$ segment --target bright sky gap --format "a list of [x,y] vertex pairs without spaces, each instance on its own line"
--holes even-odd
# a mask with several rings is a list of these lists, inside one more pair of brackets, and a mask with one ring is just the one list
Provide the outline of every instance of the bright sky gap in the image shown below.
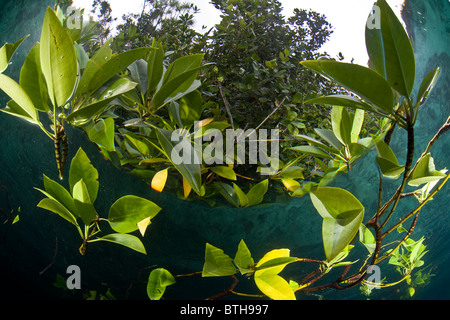
[[[294,8],[311,9],[315,11],[326,15],[328,22],[332,24],[334,31],[329,40],[321,49],[322,52],[327,52],[330,56],[335,57],[341,52],[344,56],[346,62],[350,62],[353,58],[355,63],[362,65],[367,65],[368,56],[365,47],[364,33],[366,21],[371,9],[376,0],[279,0],[282,4],[284,9],[283,13],[285,17],[291,16]],[[202,31],[202,26],[213,27],[215,24],[220,22],[220,12],[207,0],[188,0],[188,2],[193,3],[198,6],[201,12],[195,15],[196,24],[195,28],[199,31]],[[130,13],[138,13],[142,11],[144,0],[108,0],[112,9],[112,15],[120,21],[123,14]],[[91,11],[93,0],[74,0],[73,5]],[[402,9],[403,0],[386,0],[400,18],[401,7]]]

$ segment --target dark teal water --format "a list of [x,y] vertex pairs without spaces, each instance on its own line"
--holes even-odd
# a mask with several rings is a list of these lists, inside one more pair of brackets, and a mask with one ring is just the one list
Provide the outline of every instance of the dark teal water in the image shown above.
[[[0,297],[48,299],[69,299],[73,296],[53,287],[57,273],[65,276],[68,265],[79,265],[82,272],[82,289],[105,291],[109,287],[118,299],[146,299],[145,287],[149,271],[156,266],[166,268],[174,274],[195,272],[202,270],[205,242],[210,243],[225,250],[230,256],[234,256],[239,240],[244,239],[256,260],[267,251],[278,248],[290,248],[292,257],[323,258],[321,235],[321,219],[307,198],[250,209],[211,208],[203,205],[183,202],[169,195],[155,193],[143,182],[116,169],[99,155],[96,149],[79,130],[68,129],[71,158],[80,146],[86,151],[100,175],[100,190],[96,205],[97,211],[106,216],[110,205],[121,196],[133,194],[151,199],[164,208],[148,229],[144,242],[148,253],[147,257],[113,244],[103,243],[92,245],[86,257],[79,256],[80,238],[74,229],[59,218],[35,207],[42,197],[33,187],[43,187],[42,174],[57,179],[52,142],[38,128],[4,114],[0,114],[0,182],[9,192],[0,191],[0,207],[15,210],[21,206],[20,220],[16,225],[0,224]],[[446,0],[418,1],[408,1],[404,19],[413,38],[418,61],[417,76],[421,80],[428,71],[439,65],[443,69],[440,79],[418,121],[416,143],[417,157],[450,114],[448,89],[450,61],[449,57],[450,3]],[[447,185],[436,198],[423,210],[416,228],[417,235],[425,235],[428,252],[424,259],[426,264],[432,267],[435,275],[427,286],[416,292],[415,299],[449,299],[450,265],[450,240],[448,200],[449,187]],[[0,43],[13,42],[27,34],[32,34],[21,47],[7,73],[16,80],[26,54],[39,37],[43,16],[47,5],[53,5],[52,0],[21,1],[2,1],[0,9]],[[334,183],[354,193],[366,207],[367,212],[373,212],[376,208],[378,178],[373,153],[355,166],[349,175],[340,178]],[[220,292],[229,285],[229,279],[207,279],[195,278],[180,281],[167,291],[167,299],[201,299]],[[436,143],[432,150],[437,168],[450,167],[449,134]],[[343,292],[330,291],[319,293],[326,299],[364,299],[357,288]],[[398,299],[402,296],[395,287],[375,292],[375,299]],[[394,135],[393,148],[400,150],[406,144],[404,134],[399,131]],[[239,291],[250,292],[253,286],[250,280],[241,279]],[[413,207],[416,203],[407,203],[398,211],[405,211]],[[292,272],[306,275],[309,271],[296,267]],[[0,93],[0,106],[4,106],[7,97]],[[319,296],[298,296],[305,299],[317,299]],[[405,156],[399,153],[400,162]],[[382,276],[395,276],[389,273]]]

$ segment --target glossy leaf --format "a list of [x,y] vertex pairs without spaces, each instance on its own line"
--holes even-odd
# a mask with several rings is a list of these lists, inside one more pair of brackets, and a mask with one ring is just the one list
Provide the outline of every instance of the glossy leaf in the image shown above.
[[364,123],[365,114],[364,110],[360,109],[356,109],[354,113],[351,115],[352,121],[352,128],[350,134],[350,142],[352,143],[356,143],[359,141],[359,137]]
[[251,272],[254,265],[254,261],[249,250],[247,246],[243,240],[241,240],[238,247],[234,260],[234,262],[239,269],[241,273],[241,274],[245,274]]
[[[148,61],[147,67],[148,87],[146,90],[147,95],[153,95],[155,91],[161,80],[163,74],[164,68],[163,70],[164,50],[162,44],[158,44],[157,49],[150,52],[148,56],[147,63]],[[154,41],[153,46],[156,47]]]
[[27,35],[21,39],[16,42],[11,44],[9,43],[4,44],[0,49],[0,73],[2,73],[7,69],[14,54],[18,48],[22,43],[29,35]]
[[[173,150],[177,143],[171,141],[172,132],[167,130],[161,129],[158,128],[156,131],[157,137],[164,152],[168,159],[172,162],[175,167],[180,173],[188,182],[197,194],[201,194],[201,179],[200,164],[190,163],[182,163],[174,162],[171,156]],[[191,155],[194,155],[195,151],[193,146],[191,150]]]
[[365,225],[361,224],[359,231],[359,241],[366,247],[370,254],[374,252],[376,245],[375,237],[374,237],[369,228],[365,227]]
[[373,105],[371,105],[355,97],[347,95],[327,95],[329,96],[320,97],[308,100],[304,103],[318,104],[333,105],[338,105],[367,111],[376,113],[385,116],[387,116],[389,113]]
[[295,295],[293,291],[288,282],[278,275],[270,274],[262,274],[255,277],[255,282],[258,288],[266,295],[270,298],[274,300],[296,300]]
[[238,194],[232,186],[226,183],[219,182],[215,182],[214,185],[218,188],[218,192],[231,204],[236,207],[242,206],[239,199]]
[[239,202],[239,206],[244,207],[248,205],[249,201],[247,196],[237,184],[233,183],[233,185],[234,193],[235,193],[237,197]]
[[310,155],[321,158],[330,159],[332,158],[329,154],[322,149],[318,147],[314,146],[296,146],[289,149],[302,153]]
[[[117,55],[114,55],[101,66],[95,65],[95,62],[86,66],[86,71],[89,65],[89,73],[84,73],[80,81],[79,89],[77,94],[86,93],[92,93],[96,91],[115,75],[126,69],[133,62],[142,58],[153,48],[150,47],[146,48],[139,48],[130,50]],[[99,59],[102,59],[100,55]]]
[[151,185],[152,189],[159,192],[162,192],[165,186],[167,180],[168,174],[168,169],[164,169],[156,173],[152,180]]
[[63,186],[56,182],[50,179],[45,175],[43,177],[45,191],[52,197],[60,203],[65,207],[72,213],[77,214],[77,212],[73,197],[71,195]]
[[100,119],[90,128],[88,132],[88,136],[90,140],[106,150],[106,151],[111,152],[115,151],[114,135],[115,131],[115,124],[113,118],[108,118],[104,119]]
[[128,92],[132,90],[136,87],[137,83],[131,81],[125,78],[120,78],[109,87],[104,90],[96,101],[86,105],[81,106],[80,108],[74,111],[67,117],[67,121],[75,125],[80,125],[84,124],[90,120],[94,117],[98,116],[110,108],[110,102],[117,98],[123,94]]
[[36,108],[41,111],[48,112],[50,109],[49,99],[46,81],[43,74],[41,70],[40,53],[40,45],[38,42],[29,52],[27,56],[21,69],[19,82],[23,89],[26,91],[33,103]]
[[176,283],[175,279],[170,272],[163,268],[155,269],[150,273],[147,286],[147,293],[148,297],[152,300],[160,300],[164,293],[167,287]]
[[303,61],[302,65],[319,73],[324,76],[333,80],[339,84],[360,96],[362,98],[374,104],[389,114],[393,112],[394,102],[394,96],[391,88],[387,82],[376,72],[368,68],[354,64],[340,62],[328,60],[316,60],[314,61]]
[[63,106],[72,95],[74,91],[76,80],[77,82],[78,66],[77,59],[72,38],[69,35],[52,9],[48,8],[45,15],[42,30],[40,42],[40,59],[42,72],[46,80],[48,90],[51,100],[56,108]]
[[251,206],[259,204],[263,201],[264,195],[267,193],[269,184],[269,180],[267,179],[260,182],[258,183],[251,188],[247,194],[248,202],[247,206]]
[[113,233],[97,239],[94,240],[97,241],[105,241],[114,243],[122,245],[134,250],[138,252],[143,254],[147,254],[145,248],[140,239],[133,235],[120,233]]
[[37,124],[39,123],[38,113],[31,99],[20,85],[12,79],[7,76],[3,74],[0,74],[0,90],[4,91],[13,101],[12,103],[9,103],[7,107],[3,109],[0,109],[1,111],[22,117],[26,119],[30,122]]
[[227,166],[217,166],[215,167],[210,167],[209,169],[216,174],[226,179],[236,181],[237,179],[236,174],[233,169],[232,169]]
[[88,193],[90,201],[92,204],[96,201],[99,186],[98,177],[98,172],[92,164],[83,149],[80,148],[75,156],[72,160],[69,172],[69,180],[70,190],[73,195],[74,186],[82,179],[86,186]]
[[108,222],[113,230],[120,233],[129,233],[138,230],[138,223],[147,218],[153,219],[158,214],[161,209],[159,206],[149,200],[136,196],[128,195],[119,199],[111,206],[108,217]]
[[217,277],[234,275],[237,271],[235,267],[231,258],[227,255],[222,250],[211,245],[207,242],[205,252],[205,261],[202,273],[202,277]]
[[390,85],[402,95],[409,97],[414,86],[415,76],[415,60],[414,53],[411,42],[402,24],[388,4],[385,0],[378,0],[375,5],[379,8],[380,29],[376,28],[370,29],[366,27],[366,44],[369,56],[374,67],[380,75],[384,75]]
[[[86,64],[82,75],[79,83],[77,87],[76,95],[79,96],[82,94],[88,93],[90,91],[96,91],[91,88],[90,84],[93,79],[97,73],[102,71],[105,64],[111,59],[112,55],[112,51],[110,47],[113,38],[109,38],[91,58]],[[102,85],[101,83],[99,87]]]
[[[256,268],[257,270],[254,275],[255,283],[262,292],[270,298],[276,300],[295,300],[295,295],[288,282],[278,275],[292,259],[285,260],[283,259],[289,258],[290,252],[288,249],[277,249],[269,252],[257,263]],[[258,271],[259,267],[269,264],[274,261],[279,261],[280,258],[284,261],[280,264],[276,263],[268,267]]]
[[148,227],[151,223],[151,219],[152,218],[148,217],[143,220],[137,223],[138,229],[142,236],[144,236],[146,231]]
[[76,226],[78,226],[78,224],[74,215],[65,207],[59,202],[57,200],[49,198],[44,198],[46,199],[41,200],[37,206],[41,208],[52,212],[57,214],[69,222]]
[[419,105],[422,105],[425,101],[429,94],[433,88],[439,76],[440,72],[440,68],[438,67],[427,74],[427,75],[422,82],[418,92],[418,96],[417,101]]
[[311,200],[314,206],[323,219],[322,234],[325,252],[328,261],[332,260],[351,242],[358,231],[364,216],[364,208],[357,198],[347,191],[339,188],[328,187],[319,188],[315,191],[310,193]]
[[404,172],[404,166],[400,166],[396,157],[394,153],[390,147],[383,140],[377,141],[376,147],[378,155],[376,159],[379,166],[384,176],[389,178],[396,179]]
[[332,128],[335,135],[338,139],[343,145],[349,145],[351,141],[352,120],[351,120],[350,116],[345,108],[340,106],[334,106],[331,112],[331,116]]
[[83,221],[85,225],[90,225],[94,219],[96,219],[98,215],[89,196],[89,193],[86,185],[82,178],[73,186],[73,197],[76,209],[78,214]]
[[408,184],[412,186],[419,186],[423,184],[433,182],[441,179],[445,177],[445,173],[436,170],[435,168],[434,161],[429,152],[425,157],[423,157],[416,167]]
[[187,180],[183,177],[183,194],[185,199],[187,199],[192,189],[192,188]]

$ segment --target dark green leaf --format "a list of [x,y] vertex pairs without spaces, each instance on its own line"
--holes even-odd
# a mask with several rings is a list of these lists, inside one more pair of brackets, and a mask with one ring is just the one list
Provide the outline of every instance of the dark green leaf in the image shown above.
[[374,104],[385,112],[389,114],[393,112],[394,104],[394,96],[391,88],[384,78],[374,71],[368,68],[354,64],[340,62],[328,60],[316,60],[314,61],[303,61],[302,65],[315,71],[352,91],[364,99]]

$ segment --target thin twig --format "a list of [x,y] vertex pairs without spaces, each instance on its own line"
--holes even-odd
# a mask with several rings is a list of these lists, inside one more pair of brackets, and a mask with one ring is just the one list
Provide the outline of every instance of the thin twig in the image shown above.
[[39,275],[41,275],[49,269],[55,262],[58,249],[58,238],[56,237],[54,254],[51,263],[40,272]]
[[223,101],[228,115],[230,119],[230,123],[233,130],[234,130],[234,123],[232,115],[230,109],[229,104],[224,93],[223,88],[223,87],[220,81],[217,81],[217,85],[218,87]]

